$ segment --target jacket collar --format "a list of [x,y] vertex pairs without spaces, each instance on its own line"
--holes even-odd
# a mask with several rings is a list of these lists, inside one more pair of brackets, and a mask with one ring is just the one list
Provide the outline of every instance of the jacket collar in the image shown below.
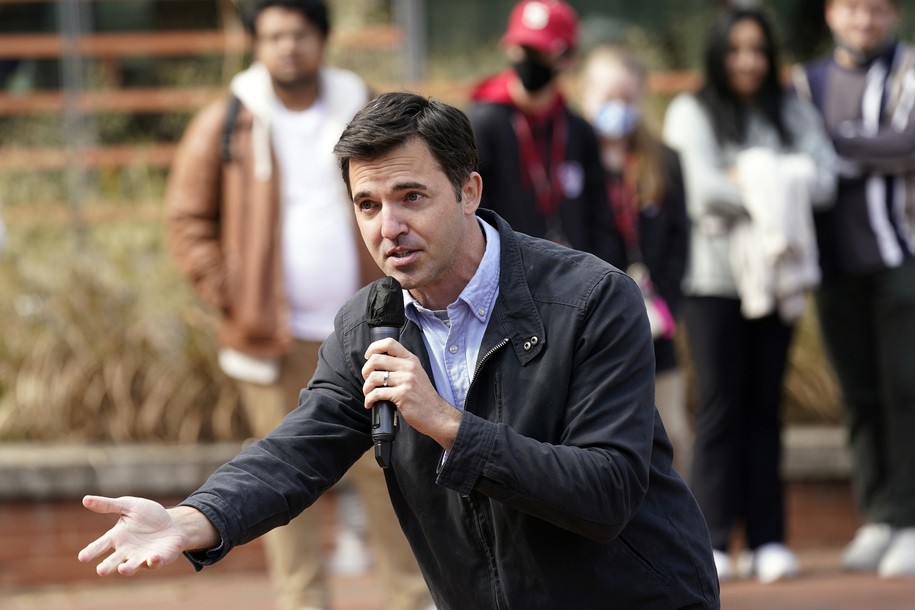
[[[277,100],[269,72],[263,64],[255,61],[250,67],[234,76],[230,84],[230,90],[254,117],[252,132],[255,174],[261,180],[268,180],[272,174],[272,157],[270,139],[271,116]],[[352,117],[368,100],[368,91],[363,82],[351,73],[322,65],[319,74],[319,95],[325,105],[327,115],[321,135],[326,140],[325,145],[331,149]]]
[[525,364],[537,356],[546,344],[545,328],[535,305],[528,282],[525,264],[518,235],[511,228],[500,216],[490,210],[478,209],[477,213],[481,218],[495,227],[499,232],[501,241],[500,262],[500,290],[492,320],[484,336],[480,354],[484,354],[495,345],[507,338],[513,347],[521,364]]
[[266,67],[259,62],[255,62],[250,67],[234,76],[230,84],[230,90],[259,121],[269,125],[271,112],[276,99],[271,79]]
[[252,133],[254,176],[261,181],[267,181],[273,178],[273,163],[270,139],[270,114],[276,98],[269,73],[263,64],[256,62],[247,69],[233,77],[230,86],[230,90],[253,116]]
[[[347,78],[344,71],[323,65],[319,71],[319,97],[324,100],[328,116],[347,124],[354,114],[366,103],[368,93],[362,81],[356,78]],[[269,125],[276,98],[269,72],[263,64],[255,62],[250,67],[234,76],[230,85],[230,90],[257,119]]]

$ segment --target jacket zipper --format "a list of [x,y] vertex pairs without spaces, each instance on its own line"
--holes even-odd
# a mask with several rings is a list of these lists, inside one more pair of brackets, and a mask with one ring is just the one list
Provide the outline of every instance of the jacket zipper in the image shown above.
[[484,519],[473,498],[465,495],[463,499],[468,508],[476,527],[479,539],[484,551],[490,571],[490,584],[492,588],[492,597],[494,610],[498,610],[502,607],[501,600],[504,596],[497,567],[493,548],[485,534],[485,530],[483,525]]
[[[487,538],[483,524],[484,518],[472,497],[468,494],[462,497],[467,505],[477,528],[480,543],[483,547],[490,568],[490,583],[493,589],[493,598],[494,608],[498,610],[502,607],[501,600],[504,596],[496,563],[493,546]],[[479,360],[474,373],[467,393],[468,397],[482,367],[492,355],[509,343],[509,338],[505,337],[490,349]]]
[[468,389],[468,394],[482,367],[489,358],[497,351],[509,343],[509,338],[505,337],[497,344],[490,349],[478,362],[473,375],[470,386]]
[[[487,360],[497,351],[509,343],[509,338],[505,336],[499,343],[494,346],[479,360],[477,365],[475,368],[467,394],[468,396],[480,370]],[[441,469],[445,459],[445,452],[443,452],[439,460],[436,470],[437,474]],[[465,397],[465,408],[466,406],[466,395]]]

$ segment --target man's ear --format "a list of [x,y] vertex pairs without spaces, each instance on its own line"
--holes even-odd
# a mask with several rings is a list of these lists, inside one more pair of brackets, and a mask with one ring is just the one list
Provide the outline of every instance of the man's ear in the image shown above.
[[461,203],[464,207],[466,212],[471,214],[475,213],[480,204],[482,193],[482,176],[477,172],[472,172],[465,181],[461,191]]

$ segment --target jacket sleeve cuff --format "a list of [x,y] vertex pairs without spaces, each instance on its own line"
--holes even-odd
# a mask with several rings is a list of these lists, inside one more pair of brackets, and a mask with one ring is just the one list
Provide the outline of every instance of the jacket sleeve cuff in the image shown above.
[[467,496],[473,489],[494,448],[497,431],[496,424],[464,411],[454,444],[438,473],[437,484]]
[[199,572],[205,567],[214,564],[225,556],[227,552],[225,542],[221,541],[219,545],[212,549],[201,551],[187,551],[183,553],[185,557],[192,565],[195,571]]
[[231,533],[231,527],[226,516],[235,514],[229,506],[225,505],[219,496],[205,494],[193,494],[179,505],[192,507],[204,514],[217,530],[221,542],[213,548],[194,551],[188,551],[183,554],[191,563],[196,571],[200,571],[206,566],[212,565],[224,558],[235,545],[231,542],[234,538]]

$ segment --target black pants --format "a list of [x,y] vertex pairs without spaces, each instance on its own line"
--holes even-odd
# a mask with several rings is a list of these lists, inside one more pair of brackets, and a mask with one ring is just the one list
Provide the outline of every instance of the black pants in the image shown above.
[[847,409],[850,446],[853,460],[853,481],[859,508],[869,522],[884,522],[899,527],[915,527],[915,260],[909,259],[902,266],[865,275],[838,279],[821,286],[817,299],[824,341],[839,379]]
[[741,315],[739,299],[712,297],[689,297],[685,302],[684,315],[690,352],[699,392],[691,486],[708,523],[713,547],[722,551],[728,547],[735,526],[742,520],[745,525],[746,544],[751,548],[784,540],[784,502],[780,473],[781,439],[780,407],[782,383],[793,327],[785,324],[775,315],[749,321]]

